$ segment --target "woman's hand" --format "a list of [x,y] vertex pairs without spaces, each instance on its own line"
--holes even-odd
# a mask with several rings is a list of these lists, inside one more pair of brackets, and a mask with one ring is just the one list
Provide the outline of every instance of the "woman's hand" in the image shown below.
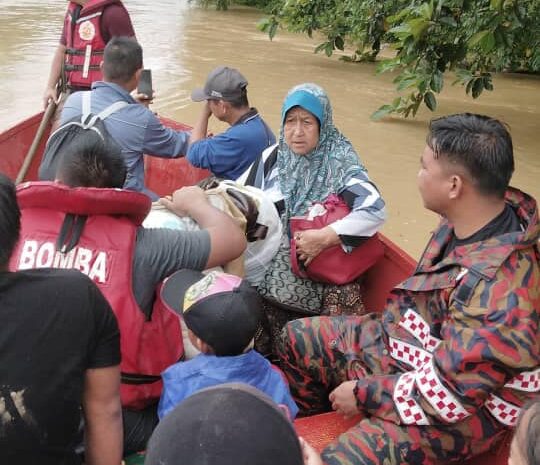
[[296,232],[294,237],[296,244],[297,254],[299,258],[304,264],[306,266],[318,255],[327,248],[341,243],[340,239],[336,232],[331,227],[327,226],[325,228],[319,229],[314,229]]
[[332,404],[332,409],[339,413],[343,414],[346,418],[351,417],[359,413],[356,398],[354,391],[357,382],[353,380],[344,382],[331,392],[329,396],[329,399]]

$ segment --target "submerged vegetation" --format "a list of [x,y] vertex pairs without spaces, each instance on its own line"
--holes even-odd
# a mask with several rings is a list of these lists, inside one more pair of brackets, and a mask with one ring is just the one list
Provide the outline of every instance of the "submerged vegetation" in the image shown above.
[[[454,84],[462,85],[466,93],[477,99],[485,90],[493,90],[492,73],[502,71],[540,73],[540,0],[282,0],[244,0],[237,2],[264,9],[269,15],[259,22],[259,28],[272,38],[281,29],[324,38],[314,50],[330,56],[337,50],[346,52],[340,59],[352,62],[378,61],[377,73],[395,72],[396,98],[373,113],[372,118],[377,119],[393,113],[405,116],[414,116],[422,104],[434,111],[437,105],[437,96],[443,88],[446,71],[454,71]],[[219,9],[227,9],[230,0],[202,0],[204,4],[214,3]],[[383,47],[392,48],[391,58],[382,58],[378,55]]]

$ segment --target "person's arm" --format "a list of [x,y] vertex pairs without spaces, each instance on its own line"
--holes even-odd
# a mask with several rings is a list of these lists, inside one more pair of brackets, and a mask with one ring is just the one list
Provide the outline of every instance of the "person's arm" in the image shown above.
[[201,112],[197,121],[191,133],[189,141],[190,145],[194,143],[207,137],[208,125],[209,120],[212,114],[209,106],[208,101],[206,101]]
[[126,37],[134,37],[135,33],[129,14],[123,5],[115,4],[111,4],[104,9],[101,21],[101,30],[103,38],[106,44],[113,37],[123,36]]
[[369,180],[365,174],[361,173],[349,181],[339,194],[349,206],[351,211],[347,216],[319,230],[307,230],[300,233],[295,239],[299,258],[307,265],[320,253],[327,248],[337,245],[341,245],[348,249],[357,245],[362,239],[373,236],[382,226],[386,218],[385,204],[378,190]]
[[331,227],[340,237],[344,245],[355,246],[355,238],[363,238],[373,236],[382,226],[386,219],[386,210],[385,203],[377,188],[369,179],[365,173],[361,173],[351,179],[343,189],[339,192],[339,196],[346,202],[351,210],[350,214],[340,220],[332,223]]
[[146,154],[166,158],[174,158],[183,156],[187,153],[188,147],[188,143],[190,132],[181,130],[177,131],[163,125],[159,119],[149,110],[141,107],[140,109],[146,113],[141,117],[147,118],[146,130],[144,136],[142,151]]
[[87,465],[118,465],[122,462],[123,439],[122,416],[120,398],[120,365],[111,367],[90,369],[86,369],[83,397],[83,409],[85,421],[85,457]]
[[159,201],[170,210],[180,216],[190,216],[198,223],[200,227],[206,230],[210,236],[210,253],[205,268],[221,265],[235,259],[243,253],[247,244],[244,232],[234,221],[230,216],[211,205],[204,191],[196,186],[190,186],[175,191],[171,198],[163,198]]
[[43,96],[43,107],[46,108],[50,101],[55,101],[53,102],[58,103],[58,98],[56,86],[60,78],[66,50],[66,46],[60,43],[57,48],[53,57],[46,89]]

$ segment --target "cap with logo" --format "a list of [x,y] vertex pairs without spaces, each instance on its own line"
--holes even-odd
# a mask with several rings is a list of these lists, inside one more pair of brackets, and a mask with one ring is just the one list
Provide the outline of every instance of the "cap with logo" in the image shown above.
[[259,295],[246,281],[234,275],[216,271],[206,274],[191,270],[180,270],[169,277],[165,282],[161,291],[161,297],[170,310],[183,317],[186,326],[199,338],[211,347],[216,355],[224,356],[241,354],[249,344],[255,335],[262,315],[261,302]]
[[234,100],[240,97],[245,93],[245,89],[248,83],[246,79],[238,70],[224,66],[220,66],[212,71],[208,76],[204,87],[193,90],[191,94],[191,99],[197,102],[212,99]]

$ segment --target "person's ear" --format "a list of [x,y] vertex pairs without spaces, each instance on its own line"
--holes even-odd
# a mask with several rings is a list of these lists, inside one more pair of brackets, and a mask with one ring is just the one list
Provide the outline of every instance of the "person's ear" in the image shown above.
[[144,68],[139,68],[135,73],[134,77],[135,79],[136,84],[138,85],[143,69]]
[[224,100],[220,100],[220,113],[223,118],[228,112],[230,107],[231,106],[229,102],[227,102]]
[[462,177],[458,174],[454,174],[450,177],[449,184],[450,182],[449,199],[454,200],[458,198],[462,195],[464,187],[464,181]]

